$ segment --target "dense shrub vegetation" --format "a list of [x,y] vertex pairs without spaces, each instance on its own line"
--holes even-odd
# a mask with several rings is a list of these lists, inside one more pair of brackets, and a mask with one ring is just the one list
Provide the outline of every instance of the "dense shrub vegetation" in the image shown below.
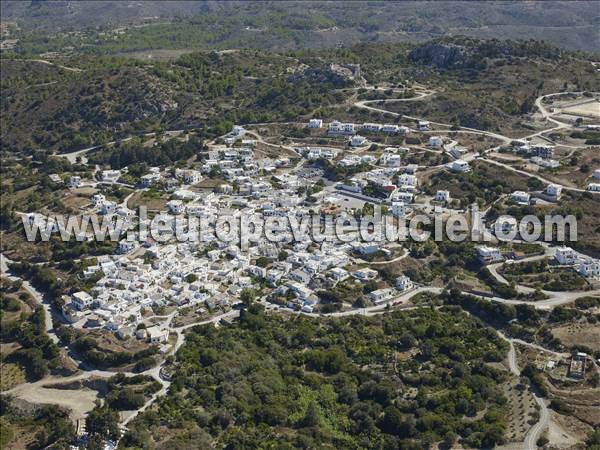
[[240,325],[218,328],[203,326],[190,330],[185,345],[179,350],[170,394],[159,401],[159,410],[147,412],[137,419],[124,440],[132,446],[141,447],[154,440],[169,448],[184,447],[192,441],[203,448],[221,447],[234,448],[262,447],[293,448],[422,448],[430,443],[451,437],[461,439],[465,446],[486,447],[503,442],[505,418],[502,406],[505,401],[497,386],[505,375],[483,363],[501,360],[507,347],[493,332],[457,310],[449,311],[423,310],[406,313],[392,313],[374,318],[356,317],[341,320],[319,321],[307,318],[267,316],[260,306],[252,306],[241,315]]

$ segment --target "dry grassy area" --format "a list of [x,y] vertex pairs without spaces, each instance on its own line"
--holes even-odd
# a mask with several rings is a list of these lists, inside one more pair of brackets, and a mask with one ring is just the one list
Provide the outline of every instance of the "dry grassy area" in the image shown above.
[[552,335],[560,340],[566,347],[571,347],[583,344],[595,351],[600,351],[600,327],[598,324],[580,323],[575,323],[566,325],[558,327],[552,328]]
[[141,206],[145,206],[148,211],[162,211],[166,209],[166,204],[168,201],[170,196],[166,193],[156,193],[153,191],[138,191],[127,201],[127,207],[136,211]]
[[[544,170],[542,176],[560,184],[579,187],[584,189],[588,183],[592,182],[591,176],[594,170],[600,167],[600,148],[595,147],[582,150],[573,151],[572,149],[565,154],[565,158],[560,168],[552,170]],[[571,165],[571,158],[575,164]]]
[[0,391],[4,391],[9,390],[14,387],[25,382],[26,380],[25,371],[18,364],[8,363],[0,363]]
[[506,383],[503,387],[503,392],[508,401],[506,407],[508,414],[509,420],[506,433],[508,443],[520,443],[524,441],[525,436],[537,414],[536,404],[531,393],[525,386],[520,384],[518,380],[514,379]]

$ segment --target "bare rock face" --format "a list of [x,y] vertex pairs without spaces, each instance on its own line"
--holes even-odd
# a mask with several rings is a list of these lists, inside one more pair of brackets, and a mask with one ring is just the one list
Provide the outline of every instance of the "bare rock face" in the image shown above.
[[412,61],[422,64],[435,66],[440,69],[455,68],[460,68],[470,65],[471,60],[470,55],[466,47],[449,43],[430,43],[419,47],[412,51],[409,55]]
[[289,78],[293,81],[309,81],[312,83],[330,83],[335,87],[339,88],[354,85],[361,85],[365,82],[362,77],[359,64],[338,64],[332,63],[327,66],[317,67],[311,67],[304,65],[300,66]]

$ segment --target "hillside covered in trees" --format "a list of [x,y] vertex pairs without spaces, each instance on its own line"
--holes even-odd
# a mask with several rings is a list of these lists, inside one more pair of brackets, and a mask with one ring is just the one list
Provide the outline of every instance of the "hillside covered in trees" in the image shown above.
[[495,333],[457,309],[415,311],[408,313],[392,313],[371,318],[359,317],[324,321],[298,316],[283,317],[265,314],[257,304],[242,312],[239,325],[217,328],[207,326],[191,329],[171,368],[173,382],[169,394],[158,402],[158,407],[145,413],[135,421],[122,441],[125,446],[148,448],[154,442],[161,448],[186,448],[192,442],[201,448],[372,448],[426,448],[429,443],[444,441],[448,447],[458,440],[468,447],[489,447],[502,442],[506,418],[502,407],[505,401],[498,386],[507,374],[486,363],[503,360],[508,347]]

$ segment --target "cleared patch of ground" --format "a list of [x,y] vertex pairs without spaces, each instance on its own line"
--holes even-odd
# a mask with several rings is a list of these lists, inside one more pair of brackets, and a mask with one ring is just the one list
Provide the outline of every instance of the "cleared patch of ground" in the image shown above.
[[96,399],[98,398],[98,392],[88,388],[84,388],[72,390],[49,388],[34,384],[24,384],[11,393],[14,396],[32,403],[41,404],[53,404],[65,407],[71,409],[71,418],[76,419],[85,417],[89,411],[94,408]]
[[600,103],[598,100],[590,102],[572,106],[561,107],[560,111],[575,115],[593,117],[600,118]]
[[552,329],[553,336],[559,339],[564,344],[569,347],[583,344],[595,351],[600,351],[600,328],[597,324],[579,323],[575,323],[557,327]]
[[156,191],[139,191],[134,194],[127,202],[127,207],[131,209],[136,210],[142,205],[146,207],[148,211],[161,211],[166,209],[166,203],[168,202],[169,196],[168,194],[155,192]]

